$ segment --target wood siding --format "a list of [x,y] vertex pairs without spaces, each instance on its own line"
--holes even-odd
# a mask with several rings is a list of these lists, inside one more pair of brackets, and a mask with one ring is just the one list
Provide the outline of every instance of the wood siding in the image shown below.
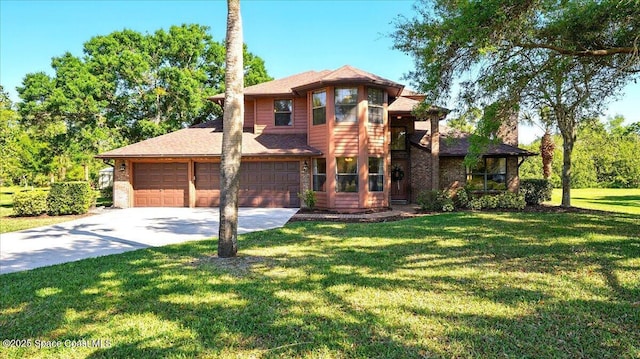
[[[275,98],[261,98],[256,100],[256,120],[254,128],[257,133],[288,134],[297,133],[307,133],[306,99],[302,98],[292,98],[279,97]],[[274,105],[274,99],[288,99],[293,100],[293,109],[292,113],[293,121],[293,126],[275,126]]]
[[255,124],[255,101],[253,100],[245,100],[244,115],[244,119],[243,128],[253,128]]

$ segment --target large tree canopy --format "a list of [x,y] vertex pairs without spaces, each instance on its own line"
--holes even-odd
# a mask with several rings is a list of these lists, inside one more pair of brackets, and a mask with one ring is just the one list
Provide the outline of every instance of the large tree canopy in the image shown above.
[[[206,26],[192,25],[171,26],[168,31],[160,30],[150,34],[143,34],[129,29],[91,38],[84,45],[82,57],[67,53],[52,59],[53,76],[40,72],[27,74],[18,90],[21,100],[18,104],[21,125],[32,132],[28,138],[46,146],[29,146],[42,161],[34,171],[52,173],[61,179],[68,177],[67,169],[80,165],[92,165],[94,173],[102,165],[92,158],[97,153],[208,120],[222,114],[221,108],[206,98],[225,91],[225,47],[223,43],[214,41]],[[247,51],[245,46],[242,53],[244,59],[245,85],[251,85],[270,80],[262,59]]]
[[545,0],[522,1],[518,0],[458,0],[420,0],[415,7],[418,14],[414,19],[400,18],[396,21],[395,47],[411,55],[415,62],[415,69],[406,76],[428,96],[427,101],[444,106],[449,99],[454,84],[459,83],[458,105],[462,109],[485,108],[484,115],[478,124],[479,139],[495,137],[500,122],[509,118],[517,111],[539,112],[542,108],[550,108],[553,118],[563,137],[563,206],[570,206],[571,154],[576,137],[577,124],[584,119],[597,115],[608,101],[619,94],[624,84],[640,76],[640,3],[636,0],[565,0],[561,1]]

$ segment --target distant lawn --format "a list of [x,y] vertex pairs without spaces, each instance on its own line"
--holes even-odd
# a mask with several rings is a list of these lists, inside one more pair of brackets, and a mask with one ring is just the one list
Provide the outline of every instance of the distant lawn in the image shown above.
[[[214,258],[215,240],[138,251],[0,276],[0,326],[3,339],[30,339],[31,348],[0,350],[0,357],[129,358],[193,357],[214,358],[498,358],[640,358],[640,216],[625,214],[598,215],[571,213],[484,213],[458,212],[376,224],[296,222],[279,229],[240,236],[240,258],[224,260]],[[35,341],[60,341],[62,348],[35,349]],[[79,342],[83,347],[63,347]]]
[[58,216],[52,217],[45,215],[34,217],[14,217],[13,206],[13,195],[17,192],[25,190],[23,187],[14,186],[10,187],[0,187],[0,233],[5,233],[60,223],[83,217],[84,215],[80,215]]
[[[640,214],[640,189],[571,189],[571,205],[575,207],[615,212],[635,214]],[[553,205],[560,205],[561,202],[562,190],[556,188],[553,192],[552,199],[549,203]]]

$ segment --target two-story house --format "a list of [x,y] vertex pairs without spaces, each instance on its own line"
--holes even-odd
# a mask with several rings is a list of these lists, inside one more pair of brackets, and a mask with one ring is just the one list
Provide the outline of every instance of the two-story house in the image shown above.
[[[421,190],[449,188],[468,184],[478,191],[519,190],[518,169],[524,158],[534,153],[517,148],[517,123],[505,133],[505,143],[490,148],[479,165],[471,170],[462,164],[469,145],[467,134],[440,130],[441,122],[449,111],[433,106],[426,118],[416,118],[412,113],[413,108],[423,99],[421,95],[405,89],[403,85],[349,66],[345,66],[333,71],[311,71],[244,88],[245,108],[239,206],[258,207],[299,207],[301,203],[298,194],[310,189],[316,194],[318,208],[340,211],[357,211],[388,207],[395,203],[412,202]],[[215,120],[100,154],[99,158],[115,160],[114,193],[114,207],[170,206],[181,207],[210,207],[219,205],[219,178],[222,135],[222,120]],[[209,99],[222,104],[225,95],[221,94]]]

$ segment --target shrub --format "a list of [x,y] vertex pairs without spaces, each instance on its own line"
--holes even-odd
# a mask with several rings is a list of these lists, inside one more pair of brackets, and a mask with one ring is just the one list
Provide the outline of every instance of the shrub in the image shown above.
[[316,193],[312,190],[307,190],[302,193],[298,193],[298,195],[310,209],[314,209],[316,202]]
[[469,203],[471,199],[471,195],[469,191],[465,188],[460,188],[455,191],[455,192],[453,196],[454,206],[457,208],[467,208],[469,207]]
[[476,198],[472,198],[469,202],[469,208],[473,210],[492,209],[516,209],[520,210],[525,208],[526,203],[522,194],[517,194],[510,192],[503,192],[496,195],[486,195]]
[[47,194],[45,191],[37,190],[32,191],[18,192],[13,196],[13,210],[15,215],[20,216],[37,216],[46,212],[47,208]]
[[520,193],[524,195],[525,200],[527,204],[536,205],[540,204],[551,199],[552,189],[553,189],[552,185],[550,181],[545,179],[528,179],[526,180],[522,180],[520,184]]
[[108,186],[101,189],[100,190],[100,197],[106,200],[112,201],[113,199],[113,186]]
[[62,182],[52,184],[51,189],[47,198],[47,214],[54,215],[83,214],[88,212],[89,208],[94,204],[95,199],[95,195],[88,182]]
[[421,210],[426,211],[453,211],[454,207],[454,202],[448,192],[444,191],[423,191],[418,194],[416,202],[420,205]]

